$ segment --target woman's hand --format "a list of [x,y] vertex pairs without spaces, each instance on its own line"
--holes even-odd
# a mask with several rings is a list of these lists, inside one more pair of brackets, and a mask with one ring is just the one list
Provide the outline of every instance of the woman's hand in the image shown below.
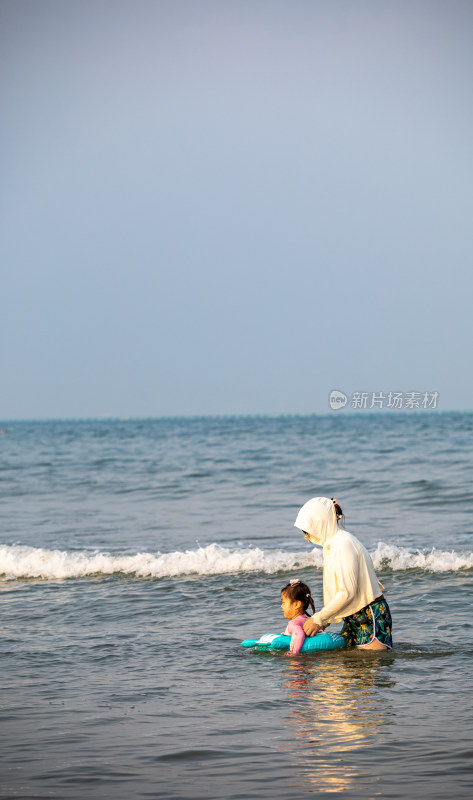
[[307,619],[303,626],[303,629],[305,634],[310,637],[316,634],[320,630],[322,629],[322,626],[316,623],[311,619]]

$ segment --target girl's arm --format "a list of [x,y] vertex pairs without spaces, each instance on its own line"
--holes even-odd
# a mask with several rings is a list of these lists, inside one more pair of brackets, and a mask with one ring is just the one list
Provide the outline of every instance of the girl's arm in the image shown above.
[[303,622],[298,623],[293,621],[291,621],[288,626],[288,629],[291,634],[291,641],[289,653],[296,654],[300,653],[303,643],[305,639],[305,634],[303,628]]

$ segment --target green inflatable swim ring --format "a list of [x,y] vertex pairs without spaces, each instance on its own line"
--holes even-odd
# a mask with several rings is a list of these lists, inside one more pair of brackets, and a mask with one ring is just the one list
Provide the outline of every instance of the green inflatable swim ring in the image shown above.
[[[341,648],[345,647],[345,638],[339,633],[322,632],[310,637],[306,637],[302,646],[301,653],[304,653]],[[243,647],[250,648],[257,650],[289,650],[291,641],[291,636],[282,634],[266,634],[258,640],[252,639],[245,639],[241,644]]]

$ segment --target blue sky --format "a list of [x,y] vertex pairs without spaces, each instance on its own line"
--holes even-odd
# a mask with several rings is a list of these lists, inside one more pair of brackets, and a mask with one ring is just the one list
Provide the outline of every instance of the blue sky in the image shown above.
[[472,409],[471,347],[473,142],[473,3],[467,2],[268,0],[80,0],[2,0],[0,6],[1,178],[0,251],[2,293],[0,418],[198,414],[324,412],[330,391],[438,391],[440,409]]

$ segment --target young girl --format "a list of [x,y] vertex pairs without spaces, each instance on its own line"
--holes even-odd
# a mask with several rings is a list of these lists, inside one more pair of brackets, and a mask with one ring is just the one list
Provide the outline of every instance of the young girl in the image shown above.
[[315,613],[315,607],[309,587],[304,583],[298,579],[293,579],[281,590],[281,607],[284,615],[289,621],[284,635],[291,635],[290,654],[296,654],[300,653],[305,637],[303,626],[309,617],[305,612],[310,604],[313,613]]

